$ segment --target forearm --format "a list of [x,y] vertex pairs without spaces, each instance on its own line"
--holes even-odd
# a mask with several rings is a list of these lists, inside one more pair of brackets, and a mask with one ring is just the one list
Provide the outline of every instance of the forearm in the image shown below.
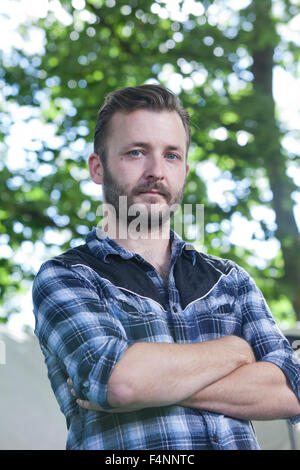
[[280,419],[296,415],[300,413],[300,404],[298,399],[289,384],[284,374],[276,365],[266,362],[259,362],[243,366],[228,375],[196,393],[187,399],[179,403],[183,406],[219,413],[240,419],[253,419],[257,420]]
[[114,407],[123,407],[130,408],[160,406],[164,406],[176,403],[192,395],[197,391],[209,385],[227,375],[237,368],[252,361],[249,344],[237,337],[230,336],[201,343],[178,344],[160,343],[136,343],[129,348],[115,367],[108,383],[108,402]]

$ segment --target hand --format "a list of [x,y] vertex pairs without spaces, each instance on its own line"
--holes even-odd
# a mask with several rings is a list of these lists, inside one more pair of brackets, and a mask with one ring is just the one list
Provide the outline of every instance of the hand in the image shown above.
[[[136,408],[132,409],[124,408],[114,408],[110,410],[103,410],[97,406],[91,403],[90,401],[86,400],[77,399],[76,402],[81,408],[91,411],[101,411],[107,413],[121,413],[125,412],[134,411],[138,409]],[[72,395],[76,397],[76,393],[74,389],[73,390],[73,385],[72,380],[68,377],[67,382],[68,386],[70,387],[70,391]]]
[[[93,405],[90,401],[77,399],[76,402],[79,406],[87,410],[94,411],[101,411],[101,409],[95,405]],[[70,387],[70,391],[72,395],[76,397],[76,393],[74,389],[73,388],[73,384],[71,379],[69,378],[68,377],[67,382],[68,386]]]

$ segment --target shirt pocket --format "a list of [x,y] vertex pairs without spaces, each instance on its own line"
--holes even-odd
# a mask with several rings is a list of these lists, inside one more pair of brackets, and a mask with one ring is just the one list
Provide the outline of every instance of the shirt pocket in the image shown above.
[[130,301],[130,299],[126,300],[118,299],[114,299],[113,301],[114,305],[118,310],[122,316],[129,316],[138,317],[143,316],[143,314],[142,310],[137,302]]
[[242,321],[240,315],[238,315],[234,306],[234,303],[232,304],[225,302],[218,305],[209,308],[209,316],[215,330],[221,333],[221,335],[232,335],[241,336],[242,332]]
[[165,310],[158,304],[153,302],[153,306],[151,300],[152,299],[140,299],[136,297],[128,296],[128,298],[124,298],[124,297],[112,300],[114,310],[126,332],[129,341],[162,342],[171,342],[173,341],[169,327]]
[[233,314],[233,309],[232,305],[228,303],[225,303],[213,308],[210,309],[212,315],[215,316],[220,316],[225,318],[225,316]]

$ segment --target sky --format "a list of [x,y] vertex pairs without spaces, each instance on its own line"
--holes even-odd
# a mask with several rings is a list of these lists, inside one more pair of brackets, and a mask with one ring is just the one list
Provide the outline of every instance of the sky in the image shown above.
[[[20,47],[30,54],[43,54],[44,33],[37,27],[29,27],[26,42],[17,31],[18,26],[46,16],[51,9],[62,24],[70,24],[71,18],[62,8],[58,0],[24,0],[20,2],[13,0],[5,0],[0,3],[0,47],[8,55],[13,47]],[[10,110],[14,123],[10,130],[11,134],[7,141],[9,148],[7,163],[10,168],[16,170],[24,168],[26,153],[23,148],[30,148],[35,138],[44,138],[52,141],[52,145],[60,146],[60,139],[55,135],[56,125],[42,124],[37,111],[25,106],[20,108],[12,103]],[[274,67],[273,92],[281,122],[289,131],[282,143],[288,151],[299,155],[299,142],[295,136],[295,132],[300,130],[300,78],[296,78],[280,66]],[[238,245],[252,249],[256,256],[256,263],[261,262],[263,267],[264,260],[271,259],[279,249],[279,242],[275,239],[266,242],[253,240],[252,234],[259,231],[259,220],[264,220],[271,226],[275,221],[274,211],[262,205],[253,209],[252,214],[253,220],[249,221],[236,213],[233,223],[234,229],[231,235],[231,241]],[[211,162],[203,162],[197,169],[198,175],[208,181],[208,195],[211,200],[222,204],[225,191],[231,189],[231,182],[220,174],[220,170]],[[165,17],[169,16],[178,21],[184,20],[190,11],[200,15],[204,12],[200,1],[186,0],[184,9],[179,11],[177,0],[161,0],[153,5],[153,12]],[[28,294],[12,301],[22,305],[22,313],[12,316],[9,325],[16,332],[20,331],[25,324],[34,329],[34,318],[32,312],[31,293],[29,289]],[[16,260],[22,260],[23,265],[31,265],[36,272],[46,255],[42,242],[34,246],[29,242],[22,246],[22,250],[13,254]],[[175,73],[167,65],[163,70],[160,79],[167,80],[167,86],[176,93],[182,88],[189,89],[193,84],[192,79],[200,84],[205,78],[205,73],[185,78]],[[300,14],[290,22],[289,27],[281,27],[280,34],[300,46]],[[237,11],[247,6],[251,0],[223,0],[223,3]],[[221,16],[216,4],[211,11],[211,20],[216,22],[225,21],[224,12]],[[295,197],[295,215],[300,231],[300,192]],[[212,131],[216,139],[225,140],[227,131],[224,127]],[[300,171],[290,166],[289,174],[300,187]],[[73,7],[84,13],[85,0],[72,0]],[[238,145],[247,145],[248,139],[247,133],[241,131],[238,140]],[[92,183],[86,186],[86,193],[91,196],[100,190]],[[40,174],[46,175],[52,166],[45,164],[39,168]],[[7,245],[2,252],[2,256],[11,256],[12,253]],[[25,126],[23,121],[30,117],[30,123]],[[113,8],[115,0],[106,0]],[[263,190],[265,182],[263,177],[261,183]],[[181,67],[189,68],[188,62]],[[87,151],[83,143],[82,150]],[[279,0],[276,8],[280,8]],[[216,51],[216,55],[223,52]],[[298,72],[300,77],[300,64]],[[18,159],[13,158],[18,154]],[[266,194],[269,188],[265,188]]]

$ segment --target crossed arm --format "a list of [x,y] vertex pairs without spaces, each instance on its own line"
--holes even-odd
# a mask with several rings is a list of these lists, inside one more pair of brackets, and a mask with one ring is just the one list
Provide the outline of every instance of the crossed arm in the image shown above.
[[[229,336],[205,342],[184,344],[170,343],[136,343],[128,347],[127,335],[121,321],[113,315],[104,298],[99,298],[99,290],[95,286],[95,280],[90,271],[67,267],[60,260],[51,260],[43,265],[34,282],[33,291],[34,310],[36,317],[36,333],[42,346],[57,356],[74,380],[74,387],[80,395],[89,376],[98,387],[88,388],[89,397],[95,397],[94,403],[85,402],[81,403],[86,409],[103,409],[96,406],[107,402],[113,408],[107,412],[121,412],[148,407],[166,406],[175,404],[220,413],[239,418],[265,419],[285,417],[300,414],[299,402],[281,369],[270,362],[255,362],[252,350],[247,342],[235,336]],[[247,338],[253,338],[261,358],[267,357],[283,339],[276,332],[274,322],[262,296],[255,284],[240,267],[236,275],[238,303],[236,307],[243,320],[243,328],[248,331]],[[287,351],[286,370],[299,381],[299,366],[292,365]],[[51,379],[62,403],[64,402],[64,390],[60,396],[55,370],[50,367]],[[98,382],[100,368],[102,373]],[[262,325],[264,330],[259,334]]]
[[[229,336],[201,343],[183,344],[153,343],[134,343],[124,354],[113,370],[108,383],[108,402],[113,408],[110,412],[120,412],[131,411],[149,407],[166,406],[175,404],[192,408],[220,413],[240,419],[277,419],[289,417],[300,413],[300,403],[280,368],[274,364],[267,362],[256,362],[251,348],[247,342],[235,336]],[[78,404],[87,410],[101,410],[89,401],[78,400]]]

